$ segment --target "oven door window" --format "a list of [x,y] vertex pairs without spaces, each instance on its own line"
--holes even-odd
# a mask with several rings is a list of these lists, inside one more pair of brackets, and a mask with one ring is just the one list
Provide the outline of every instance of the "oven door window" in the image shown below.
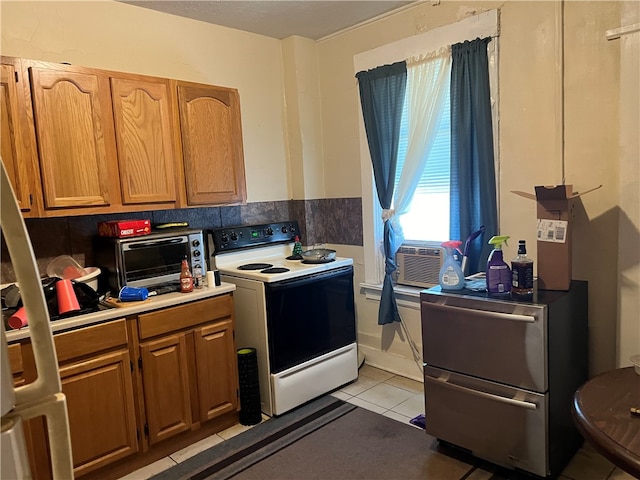
[[271,373],[277,373],[326,353],[355,342],[356,336],[353,285],[353,267],[346,267],[301,278],[265,284]]
[[183,258],[190,253],[188,249],[189,245],[186,237],[181,237],[158,241],[137,243],[131,245],[123,252],[124,260],[124,269],[127,283],[149,278],[162,277],[179,274],[181,270],[181,263]]

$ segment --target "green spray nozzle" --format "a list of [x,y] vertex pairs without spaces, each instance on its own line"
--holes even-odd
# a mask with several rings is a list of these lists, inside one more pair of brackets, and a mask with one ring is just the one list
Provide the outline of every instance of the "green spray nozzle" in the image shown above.
[[511,237],[504,235],[501,235],[497,236],[493,236],[488,242],[489,244],[494,245],[495,250],[496,249],[502,249],[502,244],[508,245],[507,240]]

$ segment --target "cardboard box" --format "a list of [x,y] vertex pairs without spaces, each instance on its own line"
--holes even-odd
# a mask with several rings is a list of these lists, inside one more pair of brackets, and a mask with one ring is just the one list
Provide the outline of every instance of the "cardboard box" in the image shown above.
[[537,202],[537,266],[538,288],[545,290],[569,290],[572,278],[572,217],[573,201],[577,198],[601,187],[602,185],[583,192],[573,192],[573,185],[558,185],[554,186],[535,186],[535,194],[518,191],[511,192]]
[[98,232],[100,236],[111,237],[127,237],[145,235],[151,233],[150,220],[146,219],[140,220],[125,220],[101,222],[98,223]]

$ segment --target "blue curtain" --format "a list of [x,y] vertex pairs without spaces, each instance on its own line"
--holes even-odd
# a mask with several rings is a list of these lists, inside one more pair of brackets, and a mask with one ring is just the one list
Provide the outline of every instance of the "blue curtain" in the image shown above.
[[[378,198],[383,211],[390,209],[393,196],[401,118],[405,94],[407,73],[405,61],[356,73],[359,84],[360,96],[364,122],[370,153]],[[400,320],[393,288],[392,274],[397,269],[395,255],[399,247],[391,221],[384,219],[384,230],[385,274],[378,316],[378,325],[385,325]]]
[[[498,235],[498,227],[492,122],[487,51],[487,45],[492,39],[486,38],[452,45],[451,98],[451,172],[450,205],[451,211],[450,238],[464,241],[470,234],[484,225],[488,236]],[[469,268],[468,274],[484,271],[491,248],[482,236],[472,243],[469,250],[467,264]]]

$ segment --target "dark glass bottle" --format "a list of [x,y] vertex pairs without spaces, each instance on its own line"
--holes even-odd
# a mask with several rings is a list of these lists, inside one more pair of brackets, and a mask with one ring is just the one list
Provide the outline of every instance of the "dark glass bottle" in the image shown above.
[[518,253],[516,257],[512,261],[512,293],[519,296],[527,296],[533,294],[533,260],[526,255],[526,244],[525,240],[519,240]]

